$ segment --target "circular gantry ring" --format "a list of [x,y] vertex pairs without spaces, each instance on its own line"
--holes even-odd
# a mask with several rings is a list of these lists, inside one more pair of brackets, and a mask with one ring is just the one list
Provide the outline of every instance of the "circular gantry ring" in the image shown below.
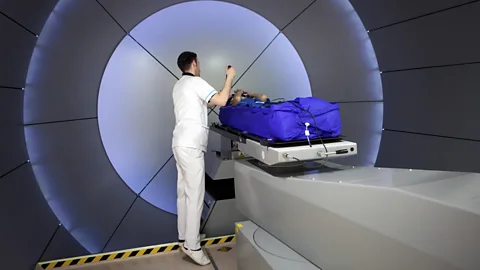
[[[382,90],[376,58],[367,33],[348,0],[310,1],[288,1],[286,12],[276,13],[269,7],[275,1],[237,1],[239,5],[218,1],[177,1],[171,7],[161,1],[140,6],[128,1],[135,9],[110,1],[59,1],[40,34],[31,60],[25,92],[24,116],[26,139],[31,162],[39,185],[50,206],[63,225],[79,243],[91,253],[176,240],[175,192],[176,170],[171,155],[171,132],[173,128],[173,109],[171,101],[171,90],[180,73],[176,65],[176,56],[185,49],[197,52],[200,58],[203,77],[217,88],[223,85],[225,64],[235,65],[238,75],[234,86],[285,99],[311,95],[335,102],[340,102],[345,135],[359,144],[359,155],[342,162],[357,165],[374,165],[380,141],[383,112],[383,103],[362,101],[382,101]],[[210,146],[213,150],[218,144],[215,137],[211,137]],[[216,121],[216,113],[210,113],[210,121]],[[132,237],[131,230],[139,233]]]

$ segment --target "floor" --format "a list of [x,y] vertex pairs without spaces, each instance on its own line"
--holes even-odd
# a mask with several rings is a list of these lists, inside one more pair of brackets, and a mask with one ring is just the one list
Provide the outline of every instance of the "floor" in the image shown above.
[[128,270],[132,269],[139,270],[163,270],[161,269],[175,270],[237,270],[237,265],[236,256],[235,243],[228,243],[226,244],[216,245],[205,248],[212,262],[212,264],[205,266],[198,266],[187,256],[182,251],[173,251],[168,253],[145,256],[137,258],[132,258],[121,260],[117,260],[109,262],[102,262],[72,267],[67,268],[69,269],[94,270]]

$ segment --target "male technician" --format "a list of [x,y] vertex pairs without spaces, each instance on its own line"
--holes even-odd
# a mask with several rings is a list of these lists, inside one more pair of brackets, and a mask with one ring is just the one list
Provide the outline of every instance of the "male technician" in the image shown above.
[[200,222],[203,206],[205,187],[204,153],[206,152],[209,132],[207,106],[225,106],[229,98],[233,79],[237,73],[233,67],[226,67],[226,80],[223,88],[219,93],[209,84],[200,77],[200,63],[195,52],[183,52],[178,56],[177,65],[183,73],[173,89],[173,99],[175,119],[175,127],[173,132],[172,147],[178,171],[177,188],[178,235],[183,251],[197,263],[201,265],[208,265],[210,261],[201,248],[200,241]]

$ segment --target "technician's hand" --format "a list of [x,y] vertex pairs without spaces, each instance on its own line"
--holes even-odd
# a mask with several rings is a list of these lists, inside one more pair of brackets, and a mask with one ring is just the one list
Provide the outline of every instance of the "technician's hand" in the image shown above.
[[232,65],[229,69],[229,67],[226,67],[226,71],[227,77],[229,77],[233,79],[236,75],[236,71]]

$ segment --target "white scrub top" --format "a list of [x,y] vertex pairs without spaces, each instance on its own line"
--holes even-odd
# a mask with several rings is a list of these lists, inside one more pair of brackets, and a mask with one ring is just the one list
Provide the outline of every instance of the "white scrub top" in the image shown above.
[[172,95],[173,99],[175,119],[175,127],[173,132],[172,147],[189,147],[199,149],[206,152],[207,148],[209,127],[208,126],[208,110],[207,106],[209,101],[217,92],[214,88],[201,78],[188,73],[184,73],[174,86]]

